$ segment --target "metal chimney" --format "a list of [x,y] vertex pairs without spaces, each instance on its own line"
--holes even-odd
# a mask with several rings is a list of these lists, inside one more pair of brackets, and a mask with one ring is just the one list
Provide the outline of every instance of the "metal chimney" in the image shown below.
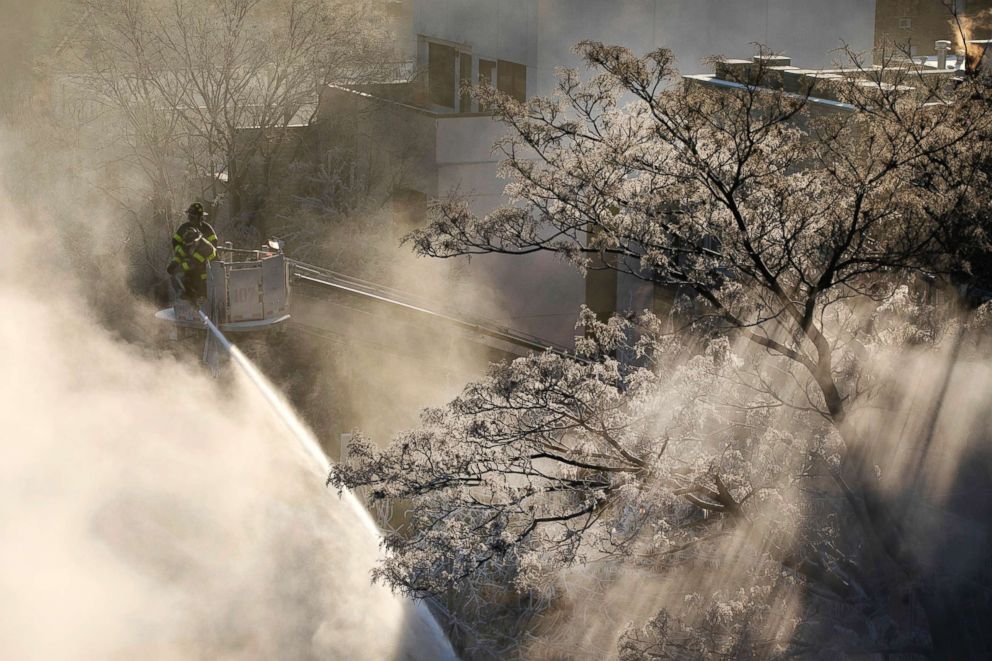
[[937,66],[938,70],[945,70],[947,67],[947,56],[951,46],[951,42],[948,40],[937,40],[935,43],[935,48],[937,56]]

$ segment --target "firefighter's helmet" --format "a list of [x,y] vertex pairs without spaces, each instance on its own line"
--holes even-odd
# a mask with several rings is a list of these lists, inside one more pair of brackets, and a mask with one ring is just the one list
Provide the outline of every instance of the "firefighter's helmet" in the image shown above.
[[208,215],[205,211],[203,205],[198,202],[193,202],[188,208],[186,212],[188,216],[192,217],[201,218]]

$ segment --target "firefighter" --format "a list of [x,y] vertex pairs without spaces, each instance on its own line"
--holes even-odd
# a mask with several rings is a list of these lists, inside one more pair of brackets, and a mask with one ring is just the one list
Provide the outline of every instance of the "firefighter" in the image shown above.
[[218,256],[214,244],[207,240],[199,229],[191,226],[186,228],[180,237],[181,243],[177,245],[167,270],[174,279],[181,291],[182,297],[194,302],[206,296],[207,264]]
[[185,231],[191,227],[199,231],[203,238],[212,244],[215,248],[218,244],[218,238],[212,226],[204,220],[207,215],[202,204],[198,202],[194,202],[188,208],[186,212],[187,216],[187,221],[180,225],[172,236],[173,250],[175,251],[183,245],[183,238]]

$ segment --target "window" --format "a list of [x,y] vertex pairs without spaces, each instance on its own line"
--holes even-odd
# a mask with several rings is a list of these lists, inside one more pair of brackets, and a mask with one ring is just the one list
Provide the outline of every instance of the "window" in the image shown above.
[[903,17],[899,19],[899,28],[906,30],[912,29],[912,19],[907,17]]
[[496,70],[497,63],[494,61],[480,59],[478,65],[479,69],[478,76],[479,83],[487,83],[493,86],[495,85],[494,74]]
[[459,110],[462,112],[471,112],[471,95],[463,89],[472,85],[472,55],[465,53],[459,53],[459,79],[460,103]]
[[[478,83],[495,87],[496,83],[495,76],[497,67],[497,63],[494,61],[480,59],[478,62]],[[488,107],[484,104],[479,104],[479,112],[488,112]]]
[[455,89],[455,60],[456,52],[454,48],[440,44],[428,43],[428,77],[429,99],[432,104],[450,108],[454,108],[456,94]]
[[522,102],[526,99],[526,66],[508,61],[500,60],[497,63],[497,89],[509,95],[515,99]]

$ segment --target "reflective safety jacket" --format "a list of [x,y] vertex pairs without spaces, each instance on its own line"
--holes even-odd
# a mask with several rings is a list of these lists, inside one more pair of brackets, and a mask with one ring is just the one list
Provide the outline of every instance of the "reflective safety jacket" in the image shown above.
[[197,276],[199,280],[205,281],[207,277],[206,264],[217,258],[217,252],[214,244],[204,238],[200,238],[190,245],[179,244],[175,246],[169,269],[171,273],[177,268],[181,269],[186,277]]
[[204,239],[216,247],[218,242],[218,237],[212,226],[204,220],[194,221],[188,220],[180,225],[175,232],[172,237],[173,250],[183,245],[183,237],[186,231],[191,228],[197,229],[202,235]]

